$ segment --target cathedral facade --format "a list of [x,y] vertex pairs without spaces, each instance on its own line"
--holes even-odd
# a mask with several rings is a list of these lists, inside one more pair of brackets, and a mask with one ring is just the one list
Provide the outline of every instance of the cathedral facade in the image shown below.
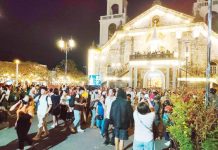
[[[157,1],[151,8],[147,10],[140,15],[128,22],[127,21],[127,0],[107,0],[107,15],[100,17],[100,40],[98,48],[99,49],[93,48],[89,50],[88,61],[88,74],[91,75],[96,74],[101,76],[102,83],[104,83],[110,86],[119,83],[123,84],[126,86],[143,88],[156,87],[164,89],[175,88],[187,82],[205,82],[205,73],[207,62],[207,45],[208,25],[203,21],[198,21],[195,16],[199,15],[205,20],[206,15],[204,8],[206,1],[198,0],[193,6],[194,17],[189,15],[161,6],[161,2]],[[212,41],[211,56],[211,73],[214,77],[218,72],[217,66],[218,60],[218,34],[212,30],[211,41]],[[218,0],[213,0],[213,12],[218,11]],[[214,78],[210,83],[215,83],[217,82]]]

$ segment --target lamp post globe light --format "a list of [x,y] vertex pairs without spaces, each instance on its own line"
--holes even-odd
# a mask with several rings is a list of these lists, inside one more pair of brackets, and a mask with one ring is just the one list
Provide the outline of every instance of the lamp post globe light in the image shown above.
[[76,45],[75,41],[72,39],[72,38],[67,41],[68,42],[65,41],[61,38],[57,43],[58,48],[63,52],[65,52],[66,56],[65,57],[65,82],[67,82],[67,68],[68,70],[67,66],[68,52],[72,50]]
[[16,65],[16,86],[18,86],[18,78],[19,68],[20,60],[17,59],[15,60],[14,61]]

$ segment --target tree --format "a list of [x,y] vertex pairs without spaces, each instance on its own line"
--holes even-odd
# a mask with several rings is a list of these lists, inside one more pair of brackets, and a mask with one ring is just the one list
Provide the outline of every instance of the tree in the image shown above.
[[[35,62],[32,62],[28,61],[26,62],[21,62],[19,65],[19,80],[22,81],[28,81],[32,82],[37,81],[47,81],[48,79],[48,69],[46,65],[42,65]],[[16,64],[12,62],[2,61],[0,63],[0,74],[1,74],[0,78],[2,78],[7,79],[5,78],[10,78],[15,80],[16,68]]]
[[[85,74],[78,70],[77,66],[73,60],[68,60],[67,63],[67,76],[74,79],[74,80],[81,81],[83,80],[84,82],[86,78]],[[58,64],[56,65],[55,70],[57,73],[57,75],[58,77],[66,75],[65,74],[65,62],[67,61],[63,60]]]

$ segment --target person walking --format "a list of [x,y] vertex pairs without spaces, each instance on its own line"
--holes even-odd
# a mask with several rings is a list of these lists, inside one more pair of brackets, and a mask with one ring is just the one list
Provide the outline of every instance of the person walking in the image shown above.
[[59,106],[60,102],[60,98],[59,91],[56,87],[54,90],[54,94],[52,95],[51,96],[52,105],[51,112],[53,120],[53,124],[52,124],[51,128],[55,128],[58,124],[58,116],[60,113],[60,104]]
[[100,100],[101,101],[98,101],[96,109],[96,124],[100,131],[101,136],[104,137],[104,100],[103,95]]
[[10,111],[15,111],[16,109],[17,119],[15,124],[15,128],[17,133],[18,139],[19,149],[23,150],[24,148],[24,142],[27,141],[28,145],[32,145],[32,139],[28,137],[28,132],[30,128],[32,120],[32,119],[34,116],[34,100],[30,97],[26,95],[24,98],[25,99],[20,100],[10,108]]
[[91,123],[90,128],[95,128],[95,123],[96,125],[95,121],[96,117],[95,119],[96,115],[96,110],[97,104],[100,99],[100,95],[98,91],[98,89],[94,89],[96,90],[92,90],[91,95],[90,110],[91,108]]
[[115,94],[116,96],[116,90],[114,89],[109,89],[109,92],[107,98],[106,96],[105,105],[105,120],[104,127],[105,139],[104,144],[107,145],[110,143],[113,145],[114,145],[114,131],[112,131],[112,137],[110,141],[109,135],[108,128],[109,130],[109,125],[113,123],[112,122],[110,118],[110,113],[112,104],[115,100],[116,99]]
[[80,126],[81,120],[81,110],[82,112],[84,105],[85,107],[85,103],[83,103],[80,93],[80,89],[79,92],[78,90],[75,98],[74,114],[75,120],[73,122],[73,127],[75,127],[77,131],[78,132],[82,133],[85,131],[81,129],[81,124]]
[[[63,90],[63,93],[61,97],[60,104],[61,108],[60,115],[60,119],[62,119],[64,121],[65,125],[65,129],[66,131],[69,126],[70,131],[73,133],[75,133],[74,127],[71,122],[72,116],[74,114],[72,114],[72,110],[70,106],[69,107],[69,102],[71,98],[70,94],[69,96],[69,91],[67,90]],[[70,115],[71,113],[72,115]]]
[[[41,93],[42,94],[38,96],[33,100],[36,102],[37,108],[38,125],[38,131],[35,137],[33,137],[33,140],[36,141],[40,139],[42,137],[40,136],[45,137],[49,134],[47,127],[47,122],[46,120],[50,110],[51,110],[52,104],[51,98],[49,97],[47,93],[48,91],[47,87],[43,86],[42,86],[40,91]],[[41,133],[44,131],[44,134]]]
[[119,88],[118,91],[116,100],[112,103],[110,114],[110,118],[112,121],[114,127],[115,139],[115,149],[118,150],[123,150],[124,148],[124,140],[128,140],[128,128],[130,127],[130,123],[133,117],[133,113],[130,105],[126,98],[126,92],[121,88]]

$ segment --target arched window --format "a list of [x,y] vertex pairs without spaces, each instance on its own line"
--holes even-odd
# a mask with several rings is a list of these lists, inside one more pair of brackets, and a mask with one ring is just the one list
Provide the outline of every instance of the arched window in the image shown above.
[[216,74],[217,72],[217,63],[213,62],[210,63],[211,66],[210,70],[211,68],[210,72],[211,70],[211,74]]
[[[213,11],[212,14],[212,27],[213,31],[218,32],[218,18],[217,20],[218,16],[218,12]],[[206,23],[208,24],[208,13],[205,18]]]
[[111,11],[112,9],[112,14],[118,14],[119,12],[119,5],[118,4],[114,4],[113,6],[112,4]]
[[110,39],[112,37],[116,30],[116,24],[113,23],[109,25],[108,30],[108,39]]

